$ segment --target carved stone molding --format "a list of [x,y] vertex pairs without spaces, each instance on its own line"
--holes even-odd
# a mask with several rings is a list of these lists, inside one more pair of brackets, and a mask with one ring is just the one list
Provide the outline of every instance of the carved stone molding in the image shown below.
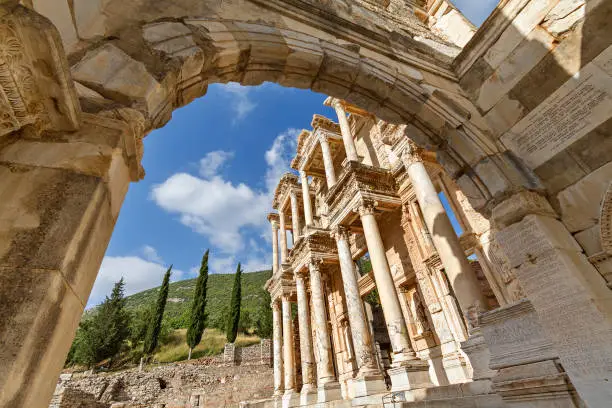
[[424,150],[420,148],[410,140],[406,145],[401,155],[401,159],[405,166],[408,167],[415,163],[423,163],[424,161],[422,154]]
[[374,215],[375,213],[377,203],[373,201],[367,200],[361,200],[355,212],[359,213],[360,216],[370,215]]
[[333,228],[330,233],[330,236],[336,240],[346,240],[348,243],[349,237],[349,230],[345,226],[339,225]]
[[601,243],[603,251],[608,254],[612,255],[612,183],[610,183],[602,201],[601,209],[600,214],[600,231]]
[[19,5],[0,4],[0,137],[28,126],[36,135],[46,130],[61,131],[76,131],[79,126],[81,112],[74,85],[71,79],[60,36],[55,27],[50,21],[33,11]]

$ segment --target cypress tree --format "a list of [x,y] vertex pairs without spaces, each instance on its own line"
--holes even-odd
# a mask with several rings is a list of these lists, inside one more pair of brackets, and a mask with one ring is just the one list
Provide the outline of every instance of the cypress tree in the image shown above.
[[143,352],[145,355],[149,355],[153,353],[157,346],[159,334],[161,330],[163,316],[169,289],[169,279],[171,274],[172,264],[164,276],[163,282],[158,295],[155,312],[152,317],[152,320],[149,325],[145,339],[144,344]]
[[234,285],[232,290],[232,294],[229,313],[228,320],[226,328],[226,334],[227,342],[232,343],[234,342],[237,336],[239,322],[240,318],[241,296],[241,276],[242,272],[241,268],[241,264],[239,262],[235,276]]
[[200,343],[205,326],[206,313],[205,315],[207,290],[208,274],[208,262],[209,250],[207,250],[203,257],[198,277],[196,284],[194,296],[191,309],[190,322],[187,332],[186,340],[189,347],[189,354],[188,359],[191,360],[192,350]]
[[90,366],[103,360],[114,356],[119,352],[124,342],[129,337],[129,315],[125,308],[124,285],[123,277],[114,286],[110,296],[106,296],[105,300],[98,306],[91,317],[82,321],[79,327],[72,349],[72,361]]

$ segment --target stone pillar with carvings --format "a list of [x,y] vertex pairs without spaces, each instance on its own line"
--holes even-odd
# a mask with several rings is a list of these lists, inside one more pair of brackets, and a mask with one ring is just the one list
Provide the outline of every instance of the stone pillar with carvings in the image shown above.
[[357,365],[359,369],[355,382],[355,390],[356,396],[366,395],[386,391],[385,385],[374,355],[372,340],[359,290],[349,243],[348,230],[342,226],[338,226],[333,229],[332,234],[336,241],[346,303],[349,311],[348,315],[356,357]]
[[282,317],[281,306],[278,300],[274,300],[272,303],[273,317],[273,364],[274,386],[274,395],[281,395],[283,392],[283,379],[284,375],[283,360],[283,338]]
[[308,177],[304,171],[300,169],[300,174],[302,190],[303,201],[305,220],[306,226],[314,226],[313,212],[312,207],[309,187],[308,182]]
[[393,352],[393,368],[388,371],[391,378],[394,391],[427,387],[430,383],[428,372],[428,365],[417,357],[412,347],[394,280],[386,257],[386,253],[375,215],[375,203],[363,201],[358,208],[370,257],[375,280],[379,295]]
[[299,238],[301,234],[300,229],[299,209],[297,196],[297,192],[294,188],[290,192],[290,200],[292,220],[292,226],[293,246]]
[[278,238],[278,234],[279,226],[277,221],[278,217],[276,214],[269,214],[268,218],[270,222],[271,226],[272,236],[272,256],[273,254],[272,268],[273,276],[277,275],[279,264],[279,257]]
[[312,401],[310,396],[316,387],[316,383],[314,369],[314,362],[312,342],[312,336],[310,320],[310,313],[309,300],[306,287],[306,272],[296,272],[295,277],[297,297],[300,349],[302,376],[302,382],[303,384],[301,392],[304,400],[303,404],[315,402],[316,398]]
[[283,351],[284,359],[283,357],[284,369],[284,386],[285,394],[295,393],[295,380],[296,374],[295,369],[294,346],[293,335],[294,337],[291,307],[291,303],[287,295],[282,295],[282,312],[283,334]]
[[280,242],[281,258],[281,265],[287,262],[288,256],[288,250],[287,237],[284,211],[281,209],[279,210],[280,230]]
[[346,112],[341,100],[335,98],[330,101],[332,105],[336,111],[338,117],[339,123],[341,129],[341,133],[346,153],[347,160],[352,161],[359,161],[359,159],[348,120],[346,114]]
[[324,167],[326,176],[327,186],[329,190],[336,184],[337,180],[334,168],[334,165],[329,143],[326,136],[322,135],[319,138],[319,144],[321,148],[322,152]]
[[421,150],[410,142],[402,154],[402,160],[412,183],[425,223],[438,254],[463,313],[467,317],[485,309],[486,301],[476,275],[467,258],[439,197],[435,187],[428,174],[421,155]]
[[578,394],[589,407],[608,407],[612,398],[612,388],[610,382],[612,375],[612,307],[612,292],[607,288],[603,278],[588,260],[578,243],[562,222],[546,198],[534,192],[519,192],[493,208],[492,215],[493,221],[499,230],[495,238],[508,257],[510,267],[514,269],[525,294],[533,306],[538,321],[552,345]]

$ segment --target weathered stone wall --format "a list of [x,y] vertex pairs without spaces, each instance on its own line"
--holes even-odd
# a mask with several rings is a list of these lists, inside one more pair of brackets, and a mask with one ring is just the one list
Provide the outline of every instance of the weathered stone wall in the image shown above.
[[[131,403],[149,407],[155,404],[163,404],[174,407],[187,407],[192,394],[200,395],[200,401],[205,401],[204,407],[236,406],[241,400],[265,398],[273,394],[272,371],[269,365],[248,365],[230,366],[197,364],[175,364],[153,368],[143,372],[132,369],[120,373],[83,376],[75,376],[64,384],[58,404],[49,406],[52,408],[102,408],[118,402]],[[74,405],[80,403],[87,405]]]

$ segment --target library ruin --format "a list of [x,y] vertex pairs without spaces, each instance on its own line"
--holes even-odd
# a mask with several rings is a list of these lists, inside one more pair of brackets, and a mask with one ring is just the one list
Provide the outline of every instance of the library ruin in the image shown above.
[[[47,408],[130,183],[142,180],[143,137],[169,120],[174,110],[205,94],[209,84],[233,82],[256,86],[266,81],[323,93],[337,113],[337,121],[317,115],[299,137],[293,170],[280,179],[269,218],[273,234],[273,276],[266,286],[273,298],[275,396],[246,406],[381,406],[385,397],[404,407],[608,407],[612,395],[612,2],[604,0],[502,0],[478,30],[447,0],[0,0],[0,407]],[[452,212],[463,232],[458,236],[447,214]]]

